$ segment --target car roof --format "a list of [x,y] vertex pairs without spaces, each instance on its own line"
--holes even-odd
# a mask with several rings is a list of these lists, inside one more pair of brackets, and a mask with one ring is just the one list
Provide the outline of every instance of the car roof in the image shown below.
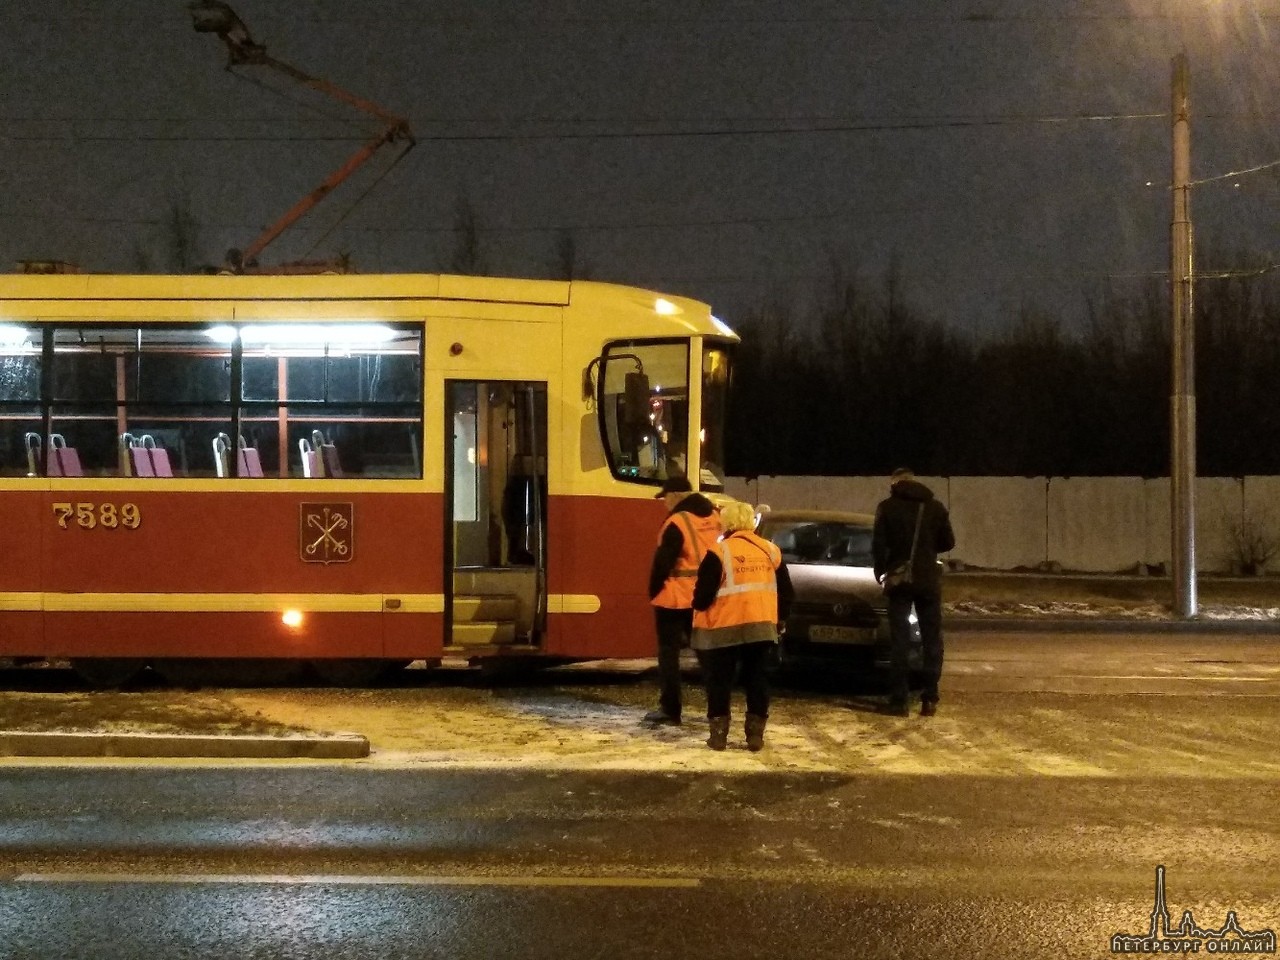
[[781,522],[834,522],[872,526],[874,522],[874,514],[853,512],[805,509],[784,509],[782,510],[770,510],[761,516],[760,523]]

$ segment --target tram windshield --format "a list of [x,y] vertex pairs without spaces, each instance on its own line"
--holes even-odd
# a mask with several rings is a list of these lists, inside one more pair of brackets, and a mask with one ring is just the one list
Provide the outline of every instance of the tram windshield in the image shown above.
[[700,489],[723,492],[725,475],[724,466],[724,434],[731,368],[729,354],[723,347],[709,346],[703,351],[702,376],[702,413],[699,439],[701,448]]
[[[601,400],[602,421],[611,468],[618,478],[644,482],[687,475],[691,424],[689,352],[688,341],[648,343],[632,341],[612,344],[603,356]],[[718,346],[705,349],[701,364],[702,406],[698,428],[702,462],[698,486],[703,489],[723,490],[723,431],[730,367],[725,349]]]

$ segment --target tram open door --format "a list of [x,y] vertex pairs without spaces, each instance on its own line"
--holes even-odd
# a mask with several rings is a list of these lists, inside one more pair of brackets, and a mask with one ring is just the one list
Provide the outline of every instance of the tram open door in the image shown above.
[[547,398],[546,383],[521,381],[448,381],[446,411],[446,567],[451,573],[445,594],[446,646],[479,652],[484,648],[534,649],[539,645],[546,627]]

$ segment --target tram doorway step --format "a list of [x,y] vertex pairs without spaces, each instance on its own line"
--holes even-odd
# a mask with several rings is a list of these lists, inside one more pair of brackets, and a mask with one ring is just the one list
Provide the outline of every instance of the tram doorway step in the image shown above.
[[456,646],[468,646],[508,645],[515,643],[517,638],[516,628],[520,605],[517,597],[506,595],[485,595],[481,596],[456,596],[453,605],[452,644]]

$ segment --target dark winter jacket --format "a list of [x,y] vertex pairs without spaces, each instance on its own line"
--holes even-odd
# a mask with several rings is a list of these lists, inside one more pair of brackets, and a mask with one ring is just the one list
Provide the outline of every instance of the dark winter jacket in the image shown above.
[[[667,579],[671,574],[681,555],[684,543],[684,535],[678,523],[672,523],[667,528],[653,556],[649,580],[649,596],[651,600],[658,595]],[[691,493],[680,501],[670,514],[688,512],[699,517],[710,517],[717,511],[714,504],[700,493]]]
[[913,535],[918,511],[923,508],[913,564],[913,585],[916,592],[937,593],[941,590],[941,571],[937,562],[938,555],[954,548],[955,540],[947,509],[936,499],[928,487],[915,480],[902,480],[891,486],[891,495],[879,504],[876,511],[873,535],[874,572],[878,580],[890,569],[907,561],[911,555]]

